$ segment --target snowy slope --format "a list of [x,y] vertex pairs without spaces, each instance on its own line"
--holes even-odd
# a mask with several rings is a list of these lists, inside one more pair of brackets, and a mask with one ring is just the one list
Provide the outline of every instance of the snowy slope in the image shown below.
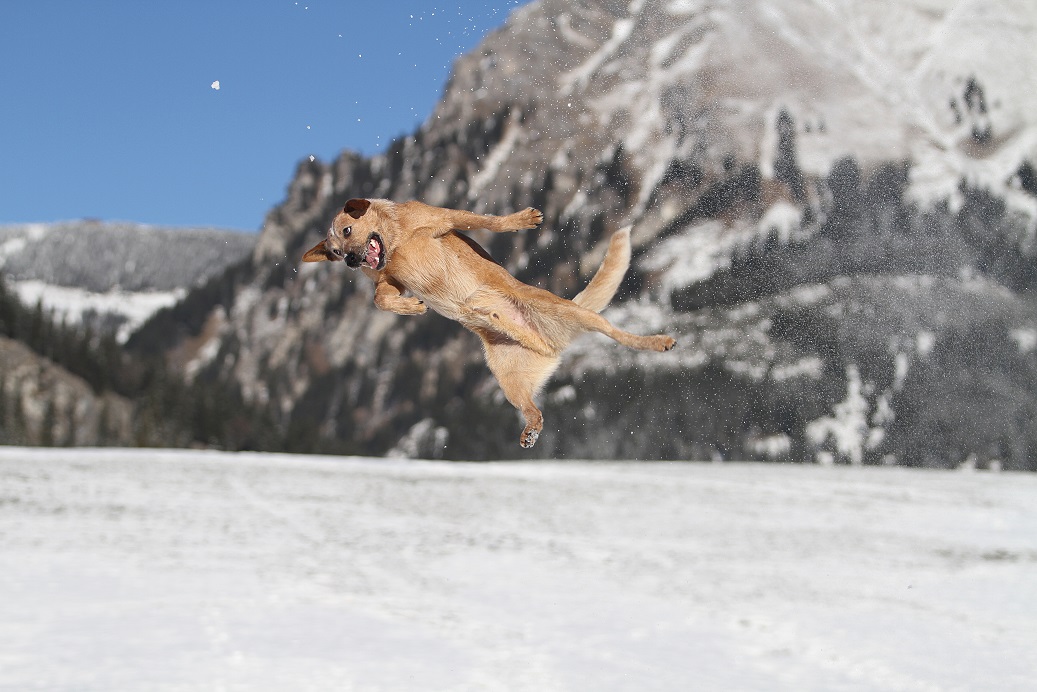
[[247,257],[255,245],[256,237],[250,234],[209,228],[170,228],[120,222],[83,221],[0,226],[0,271],[23,303],[30,306],[41,303],[46,310],[53,311],[56,320],[75,324],[85,320],[95,322],[94,327],[115,327],[122,342],[149,317],[162,308],[172,306],[192,288]]
[[[642,193],[648,195],[672,158],[705,157],[716,165],[726,156],[758,161],[764,177],[773,175],[777,141],[774,125],[781,110],[788,112],[797,126],[800,165],[807,174],[824,175],[839,158],[852,155],[867,165],[883,161],[911,159],[915,194],[926,201],[958,198],[957,185],[962,176],[1005,197],[1015,208],[1037,220],[1037,202],[1011,184],[1022,163],[1037,160],[1037,91],[1029,87],[1037,55],[1032,47],[1037,29],[1037,6],[1025,0],[990,3],[979,0],[913,0],[891,3],[749,0],[722,2],[675,0],[668,2],[632,2],[612,17],[607,40],[598,44],[572,30],[560,32],[575,53],[595,44],[595,49],[558,78],[559,98],[585,98],[602,129],[617,135],[643,172]],[[567,26],[571,15],[602,10],[575,9],[560,13],[557,26]]]
[[160,309],[173,306],[187,294],[187,287],[166,291],[148,291],[138,292],[124,291],[116,288],[100,293],[81,288],[54,285],[34,280],[11,282],[11,287],[23,304],[29,306],[42,305],[45,310],[52,312],[55,321],[77,324],[84,320],[84,316],[95,315],[115,316],[117,324],[116,339],[123,344],[132,333]]
[[308,690],[1025,690],[1037,676],[1037,516],[1034,475],[726,464],[532,463],[481,465],[133,450],[33,450],[2,448],[0,457],[0,689]]

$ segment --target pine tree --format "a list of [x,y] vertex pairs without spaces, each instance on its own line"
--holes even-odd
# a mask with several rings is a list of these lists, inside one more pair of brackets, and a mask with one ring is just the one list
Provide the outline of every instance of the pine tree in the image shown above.
[[805,198],[805,182],[796,157],[796,142],[795,123],[788,111],[782,108],[777,118],[776,127],[778,135],[777,150],[774,165],[774,175],[776,179],[787,184],[792,192],[796,201],[802,202]]
[[46,447],[51,447],[55,446],[55,431],[57,420],[57,407],[53,393],[47,400],[44,415],[41,424],[39,438],[39,445]]

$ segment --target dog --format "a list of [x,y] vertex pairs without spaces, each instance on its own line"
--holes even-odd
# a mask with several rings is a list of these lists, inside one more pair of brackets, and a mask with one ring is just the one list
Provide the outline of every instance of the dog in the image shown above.
[[522,448],[532,448],[543,429],[543,415],[533,400],[558,365],[562,351],[582,332],[599,332],[628,347],[648,351],[668,351],[677,344],[667,335],[640,336],[618,329],[598,313],[605,308],[615,294],[630,264],[629,227],[613,233],[601,266],[584,290],[570,301],[517,280],[476,242],[458,231],[485,229],[496,233],[535,229],[543,220],[542,213],[532,207],[503,217],[430,206],[419,201],[400,203],[379,199],[350,199],[334,219],[325,239],[303,254],[303,262],[341,261],[367,275],[375,282],[374,304],[380,309],[403,315],[421,315],[429,308],[473,331],[482,341],[486,361],[508,401],[523,414],[526,423],[519,440]]

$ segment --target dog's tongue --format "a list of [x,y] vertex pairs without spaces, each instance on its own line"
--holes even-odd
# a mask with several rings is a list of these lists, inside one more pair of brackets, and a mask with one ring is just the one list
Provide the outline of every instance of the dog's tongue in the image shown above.
[[381,246],[375,238],[371,238],[368,243],[365,261],[372,269],[376,269],[379,262],[381,251]]

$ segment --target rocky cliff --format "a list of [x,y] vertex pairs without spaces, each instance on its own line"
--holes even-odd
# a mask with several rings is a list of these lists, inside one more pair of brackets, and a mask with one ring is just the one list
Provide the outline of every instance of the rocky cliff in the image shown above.
[[133,407],[125,398],[110,392],[97,393],[88,383],[28,348],[25,344],[0,335],[0,358],[4,362],[0,374],[0,444],[62,446],[130,445],[134,442]]
[[848,2],[542,0],[523,7],[471,53],[459,59],[440,103],[423,127],[369,159],[345,151],[335,162],[301,162],[284,201],[269,213],[250,263],[214,282],[141,330],[130,345],[168,353],[190,377],[231,375],[247,399],[273,411],[289,449],[483,459],[525,455],[515,443],[518,420],[483,365],[476,337],[439,316],[401,317],[374,309],[371,283],[340,265],[300,266],[298,257],[321,236],[336,210],[350,197],[385,197],[497,213],[533,205],[545,212],[542,230],[475,238],[520,278],[570,298],[584,286],[612,230],[634,224],[635,262],[608,317],[633,332],[667,331],[680,342],[669,355],[633,353],[594,335],[578,341],[543,394],[546,428],[532,454],[551,457],[705,458],[1037,468],[1037,182],[1037,94],[1022,87],[1037,68],[1037,10],[1022,0],[998,4],[929,0],[878,6]]

